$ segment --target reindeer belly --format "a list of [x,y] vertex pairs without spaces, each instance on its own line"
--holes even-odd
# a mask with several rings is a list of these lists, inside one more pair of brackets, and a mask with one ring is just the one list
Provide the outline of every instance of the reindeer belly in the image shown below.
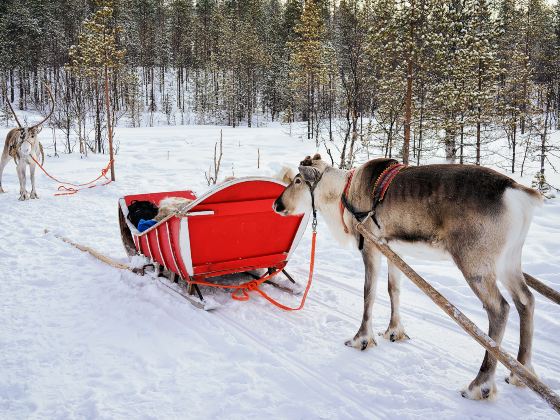
[[425,241],[408,241],[396,239],[388,240],[388,245],[398,254],[405,257],[407,256],[415,258],[437,261],[444,260],[451,260],[451,256],[440,243],[435,241],[431,242]]

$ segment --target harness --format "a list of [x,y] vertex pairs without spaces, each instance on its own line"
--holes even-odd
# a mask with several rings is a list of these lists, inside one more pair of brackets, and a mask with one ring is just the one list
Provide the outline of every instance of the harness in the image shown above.
[[322,173],[317,180],[312,183],[302,178],[307,185],[309,189],[311,195],[312,207],[312,214],[313,216],[312,227],[314,233],[316,231],[317,223],[317,211],[315,205],[315,201],[314,192],[317,186],[321,180],[323,175]]
[[[406,165],[395,162],[387,167],[378,177],[374,183],[373,192],[373,203],[371,211],[358,211],[348,200],[347,196],[355,170],[353,169],[349,172],[347,180],[341,199],[340,207],[341,217],[345,232],[348,233],[349,231],[343,219],[344,209],[345,207],[361,224],[370,216],[379,229],[381,228],[376,216],[376,212],[377,208],[382,201],[391,183],[396,176]],[[359,250],[363,249],[364,238],[360,233],[359,246]]]

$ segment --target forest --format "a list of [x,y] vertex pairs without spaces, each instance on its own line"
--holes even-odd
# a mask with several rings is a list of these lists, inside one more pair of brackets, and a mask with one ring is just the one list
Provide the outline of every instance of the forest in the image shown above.
[[[552,133],[560,127],[560,3],[541,0],[50,0],[9,0],[0,2],[0,83],[4,93],[0,101],[0,119],[5,126],[13,125],[7,101],[18,111],[49,112],[49,98],[44,85],[51,86],[56,108],[48,126],[56,132],[53,153],[108,153],[107,127],[206,124],[253,127],[276,121],[291,128],[294,122],[312,147],[324,148],[335,166],[351,168],[358,153],[374,153],[397,158],[408,164],[419,164],[436,155],[456,163],[484,164],[496,153],[495,142],[502,141],[499,165],[509,172],[523,174],[528,161],[537,162],[540,168],[533,182],[542,190],[548,189],[544,171],[556,170],[550,160],[560,152]],[[118,154],[118,135],[114,147]]]

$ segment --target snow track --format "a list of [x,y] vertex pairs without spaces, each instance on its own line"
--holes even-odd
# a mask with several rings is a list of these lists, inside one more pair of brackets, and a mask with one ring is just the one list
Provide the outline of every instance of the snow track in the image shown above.
[[[53,197],[57,185],[38,174],[39,201],[17,202],[18,185],[13,164],[5,168],[3,185],[10,192],[0,195],[0,325],[0,419],[112,418],[117,419],[233,418],[331,419],[416,418],[551,418],[555,413],[529,390],[514,388],[501,381],[508,373],[500,366],[497,376],[499,395],[495,401],[475,402],[462,399],[458,392],[474,378],[483,357],[483,350],[403,277],[400,316],[411,341],[392,343],[378,336],[378,346],[362,353],[343,344],[357,332],[362,314],[363,267],[358,252],[337,247],[320,220],[314,283],[305,308],[301,312],[285,313],[253,293],[249,302],[232,301],[227,293],[215,296],[223,305],[211,313],[202,311],[162,289],[151,278],[117,271],[42,232],[46,228],[125,262],[116,215],[116,198],[129,193],[192,188],[199,194],[206,190],[203,173],[211,159],[220,127],[160,127],[156,129],[118,129],[121,148],[116,164],[117,184],[82,192],[70,197]],[[288,136],[279,128],[224,129],[224,156],[222,167],[239,175],[271,175],[278,164],[296,162],[313,151],[311,145]],[[560,202],[552,199],[536,216],[525,247],[524,270],[560,289]],[[560,389],[560,307],[537,295],[535,323],[534,364],[538,375],[559,393]],[[410,260],[410,264],[483,329],[487,326],[486,313],[451,263]],[[103,157],[91,156],[85,161],[75,156],[47,157],[47,169],[61,178],[78,181],[88,178],[107,162]],[[390,318],[386,265],[382,267],[374,310],[374,331],[384,333]],[[298,282],[306,281],[311,237],[308,231],[287,268]],[[513,304],[503,345],[512,354],[517,352],[519,322]],[[265,291],[282,302],[292,306],[300,300],[266,284]],[[256,170],[257,146],[266,169]],[[43,144],[50,143],[42,132]]]
[[[326,377],[315,372],[310,368],[296,359],[284,356],[282,352],[277,350],[272,353],[274,360],[281,363],[283,367],[292,375],[297,378],[320,399],[325,403],[333,404],[333,398],[335,404],[339,404],[347,410],[350,417],[361,416],[371,417],[376,415],[368,406],[363,406],[363,402],[348,393],[335,383],[329,383]],[[223,315],[217,314],[220,319],[226,323],[229,327],[233,327],[243,335],[253,345],[259,346],[266,351],[271,350],[262,342],[266,342],[266,337],[256,333],[245,325]]]

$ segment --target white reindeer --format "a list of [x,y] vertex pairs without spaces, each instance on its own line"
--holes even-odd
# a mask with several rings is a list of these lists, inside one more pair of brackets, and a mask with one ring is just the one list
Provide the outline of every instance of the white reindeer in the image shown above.
[[[47,90],[52,104],[49,114],[40,122],[30,127],[23,127],[11,105],[9,100],[6,95],[6,101],[16,121],[18,128],[11,129],[7,134],[3,150],[0,161],[0,193],[6,192],[2,187],[2,175],[4,169],[12,157],[16,164],[18,177],[20,184],[20,201],[39,198],[36,191],[35,182],[35,169],[36,163],[41,155],[41,165],[44,161],[44,154],[42,146],[36,137],[42,128],[42,124],[50,118],[54,110],[54,99],[50,88],[45,84]],[[31,185],[32,189],[30,195],[26,189],[26,167],[29,166]]]

